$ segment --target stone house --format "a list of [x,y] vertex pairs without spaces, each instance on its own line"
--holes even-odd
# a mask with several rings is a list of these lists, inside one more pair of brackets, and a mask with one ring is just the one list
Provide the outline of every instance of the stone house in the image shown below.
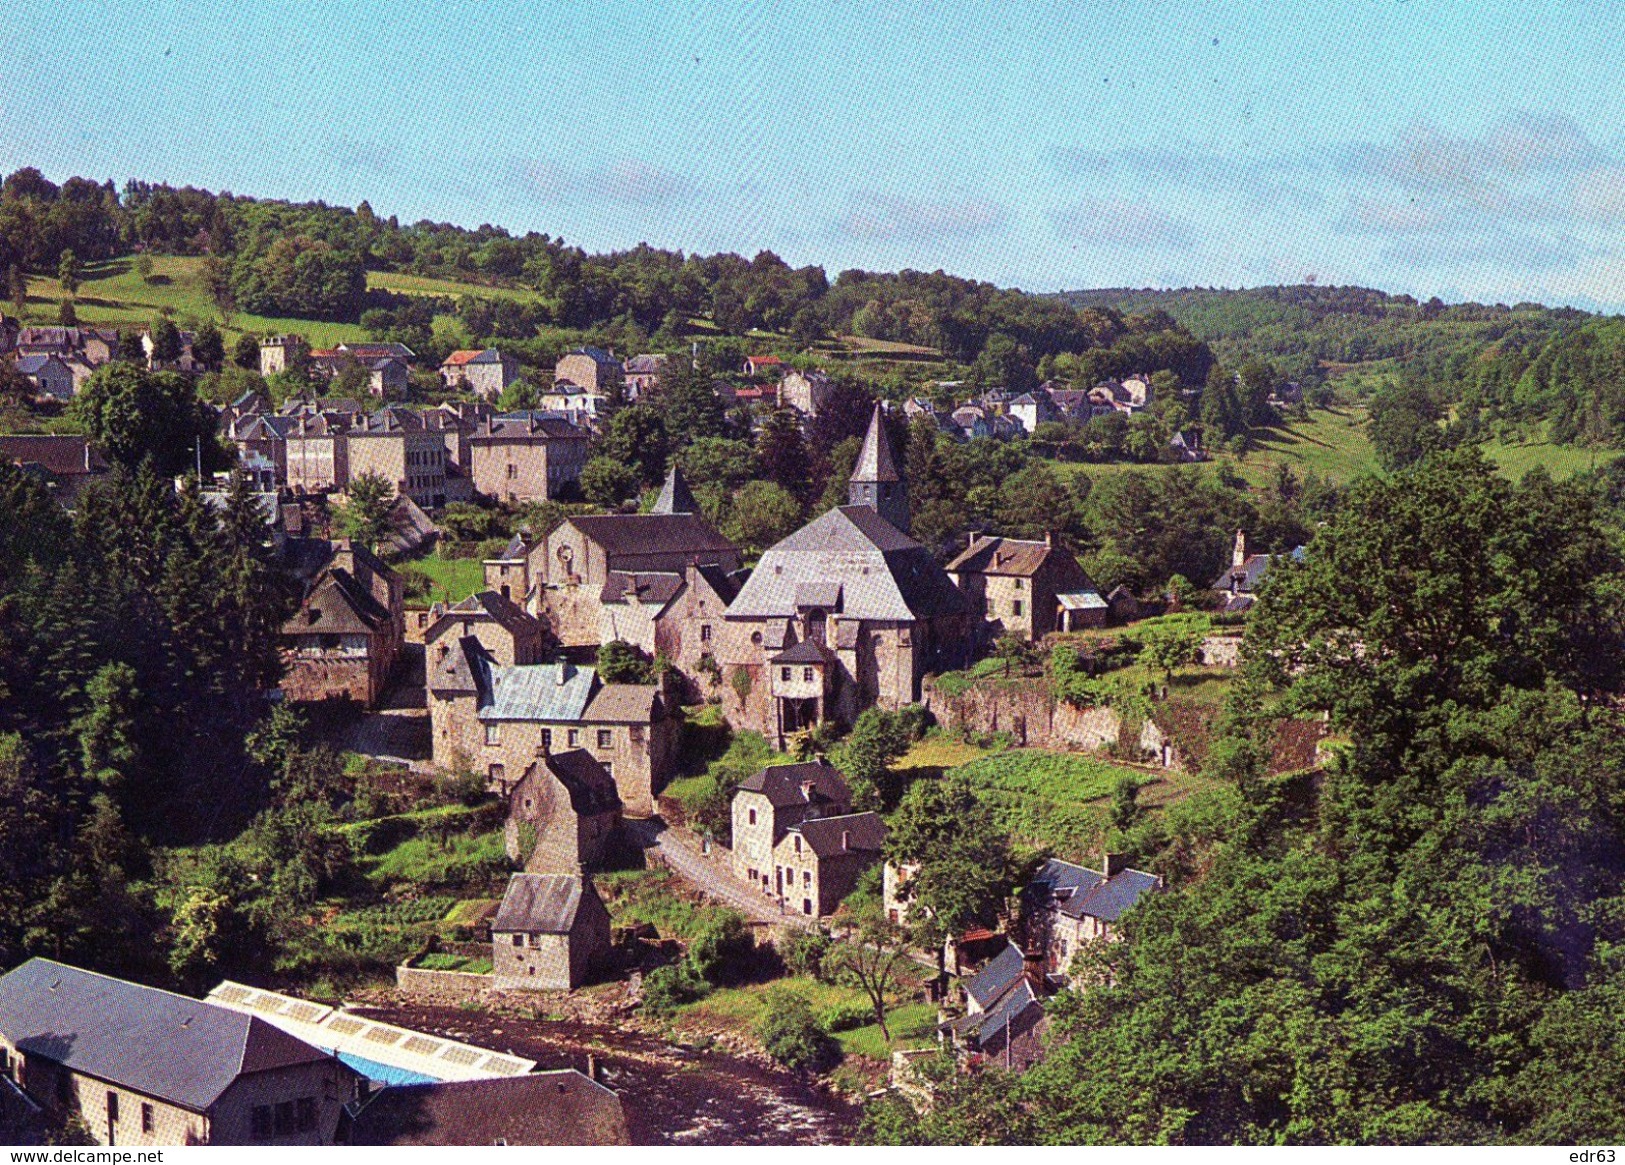
[[54,354],[65,360],[77,357],[92,368],[120,358],[120,346],[117,330],[109,329],[52,326],[30,326],[19,329],[13,350],[19,358],[39,354]]
[[268,377],[291,370],[297,372],[303,368],[310,352],[309,346],[301,335],[294,334],[264,337],[259,344],[259,368],[261,376]]
[[0,435],[0,460],[5,460],[38,477],[62,506],[71,511],[86,488],[108,471],[108,465],[86,437],[66,435]]
[[626,361],[623,367],[623,384],[627,401],[634,402],[658,390],[662,376],[670,358],[664,354],[640,354]]
[[836,817],[851,814],[851,794],[840,772],[824,760],[767,767],[747,778],[735,790],[731,804],[731,865],[735,875],[751,883],[765,895],[776,895],[773,887],[774,849],[791,827],[809,819],[824,816]]
[[58,1116],[78,1116],[98,1144],[126,1146],[221,1145],[316,1145],[333,1143],[345,1104],[356,1095],[359,1075],[332,1055],[284,1032],[259,1017],[36,957],[0,977],[0,1075],[21,1089],[33,1103]]
[[514,536],[496,558],[482,560],[485,587],[517,603],[525,604],[529,602],[528,546],[522,533]]
[[38,397],[59,400],[70,400],[76,392],[77,383],[73,370],[63,358],[53,353],[47,353],[20,357],[15,362],[16,371],[28,379]]
[[512,874],[501,905],[492,922],[493,954],[493,985],[499,989],[572,990],[584,983],[595,966],[600,965],[611,953],[610,916],[591,880],[579,875]]
[[973,538],[966,550],[948,564],[947,571],[975,608],[982,610],[992,635],[1012,635],[1034,644],[1056,630],[1103,624],[1106,604],[1073,554],[1048,534],[1041,542],[981,535]]
[[1028,957],[1016,946],[1008,942],[1001,952],[964,983],[965,1015],[942,1024],[939,1030],[964,1065],[990,1063],[1010,1071],[1022,1071],[1044,1057],[1043,1038],[1048,1028],[1042,1000],[1048,989],[1039,961]]
[[887,829],[878,815],[872,812],[840,816],[809,818],[789,828],[773,849],[772,894],[786,910],[812,917],[823,917],[833,913],[867,869],[880,863]]
[[441,434],[427,428],[421,416],[410,410],[399,408],[384,408],[360,421],[344,435],[347,448],[348,483],[367,473],[377,474],[390,483],[399,495],[410,497],[418,506],[438,509],[446,504],[445,442]]
[[623,1103],[616,1093],[576,1069],[562,1069],[502,1078],[399,1084],[375,1092],[349,1106],[350,1122],[341,1135],[341,1143],[359,1146],[576,1146],[627,1145],[631,1143]]
[[387,687],[405,640],[404,585],[399,575],[370,552],[346,539],[329,544],[315,543],[316,549],[326,548],[326,563],[314,575],[298,611],[282,625],[282,655],[286,670],[280,687],[288,699],[297,701],[352,699],[371,709]]
[[509,810],[505,828],[505,848],[510,858],[532,874],[574,874],[602,863],[621,819],[622,803],[612,777],[588,751],[578,748],[536,758],[508,791]]
[[322,411],[313,415],[302,414],[295,418],[295,424],[284,434],[286,479],[288,485],[295,493],[322,493],[346,487],[350,479],[348,432],[352,422],[352,414]]
[[594,396],[612,397],[618,394],[624,374],[621,363],[611,353],[599,348],[588,346],[572,350],[559,358],[555,367],[555,385],[561,385],[567,382]]
[[778,393],[778,402],[781,407],[791,408],[808,417],[816,417],[827,405],[833,390],[833,383],[828,375],[822,371],[804,372],[793,369],[786,371],[779,384]]
[[503,666],[472,635],[459,640],[442,654],[437,644],[426,666],[434,764],[443,769],[470,768],[485,775],[491,789],[506,790],[537,758],[576,748],[585,749],[611,774],[627,813],[642,817],[654,814],[654,795],[674,771],[679,727],[674,710],[656,685],[604,684],[593,669],[562,663]]
[[545,630],[540,622],[503,594],[486,590],[452,605],[436,604],[430,608],[430,622],[423,638],[429,659],[437,662],[446,658],[457,642],[468,635],[476,638],[497,663],[503,666],[525,665],[543,662],[546,644]]
[[1097,939],[1116,941],[1122,936],[1119,928],[1121,917],[1147,894],[1163,889],[1163,881],[1159,876],[1127,867],[1121,855],[1106,854],[1100,871],[1056,859],[1049,859],[1022,891],[1021,908],[1022,929],[1027,949],[1041,953],[1046,973],[1065,977],[1076,954],[1084,944]]
[[830,719],[849,724],[866,707],[899,708],[919,700],[923,675],[963,665],[973,648],[974,615],[964,596],[928,550],[895,524],[907,521],[907,502],[877,407],[848,490],[852,504],[830,510],[767,550],[728,608],[724,650],[719,653],[733,696],[724,696],[724,708],[736,725],[761,731],[781,748],[790,734]]
[[274,466],[276,484],[280,486],[288,483],[288,436],[298,425],[296,418],[255,413],[244,413],[226,419],[225,435],[237,449],[241,459],[261,458]]
[[494,415],[490,406],[481,401],[449,401],[421,413],[426,428],[440,434],[445,448],[445,475],[447,503],[472,501],[474,492],[471,465],[471,439],[481,422]]
[[555,636],[567,650],[596,651],[606,626],[614,626],[614,617],[606,618],[605,603],[626,602],[631,577],[663,574],[686,578],[689,566],[714,567],[725,576],[741,566],[739,550],[692,508],[692,498],[676,470],[654,511],[646,514],[571,516],[527,550],[525,578],[519,580],[530,597],[531,611],[547,620]]
[[1040,390],[1033,393],[1023,393],[1012,400],[1009,405],[1009,415],[1021,424],[1023,429],[1030,435],[1040,424],[1060,420],[1061,414],[1049,393]]
[[522,417],[487,418],[482,426],[469,437],[470,477],[475,492],[497,500],[515,502],[554,499],[577,485],[588,455],[589,433],[565,420],[532,412]]
[[464,388],[487,400],[496,400],[514,380],[520,379],[520,367],[517,358],[494,349],[453,351],[440,365],[439,372],[443,386],[449,391],[460,391]]

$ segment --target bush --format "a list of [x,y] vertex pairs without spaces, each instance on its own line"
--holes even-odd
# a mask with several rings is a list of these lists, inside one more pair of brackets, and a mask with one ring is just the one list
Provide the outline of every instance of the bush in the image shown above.
[[823,961],[831,946],[830,934],[821,929],[815,929],[799,930],[784,942],[781,951],[781,957],[787,968],[796,975],[823,981]]
[[678,963],[660,967],[650,972],[644,979],[642,1008],[649,1014],[659,1016],[670,1015],[683,1005],[704,998],[711,990],[710,984],[697,974],[687,960]]
[[869,1003],[861,1001],[851,1001],[834,1005],[825,1011],[823,1017],[823,1026],[831,1032],[851,1031],[875,1023],[874,1009]]
[[756,1029],[756,1034],[768,1055],[781,1065],[797,1072],[817,1072],[832,1066],[839,1060],[839,1048],[819,1022],[806,998],[788,991],[774,990],[763,996],[765,1012]]
[[735,911],[718,909],[708,913],[697,928],[688,948],[688,960],[695,972],[711,984],[738,982],[745,977],[755,954],[754,937],[745,919]]

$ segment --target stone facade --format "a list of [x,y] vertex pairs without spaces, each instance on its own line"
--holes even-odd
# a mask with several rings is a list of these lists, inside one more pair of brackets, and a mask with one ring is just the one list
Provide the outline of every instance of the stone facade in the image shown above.
[[285,673],[280,687],[288,699],[296,701],[353,700],[370,709],[386,689],[405,640],[404,584],[396,573],[365,549],[343,540],[330,544],[328,563],[315,574],[298,612],[283,625],[281,639]]
[[490,419],[469,438],[469,469],[473,490],[487,497],[512,503],[554,499],[577,486],[587,458],[588,433],[563,420],[540,418],[533,414],[525,419]]
[[259,351],[260,371],[262,376],[269,377],[289,370],[301,371],[310,351],[309,346],[301,336],[291,334],[268,337],[260,341]]
[[774,848],[791,827],[820,816],[839,816],[851,813],[851,794],[837,769],[823,761],[769,767],[747,778],[734,793],[731,806],[731,866],[736,876],[761,889],[764,894],[772,893],[771,873],[774,868]]
[[[1096,588],[1072,554],[1049,537],[1040,542],[982,536],[973,539],[968,548],[947,566],[950,574],[975,608],[982,611],[992,635],[1011,635],[1028,642],[1037,642],[1060,628],[1060,595],[1099,594]],[[1104,620],[1104,600],[1098,612]]]
[[416,415],[404,410],[384,410],[347,434],[347,454],[349,481],[371,472],[382,477],[391,484],[397,494],[408,497],[421,507],[436,508],[446,505],[446,452],[444,438],[440,433],[427,429]]
[[447,657],[457,641],[472,635],[502,666],[526,665],[542,662],[545,648],[544,630],[539,622],[516,604],[498,592],[482,592],[449,607],[438,603],[427,612],[427,626],[421,638],[429,653],[428,658],[439,661]]
[[603,862],[620,821],[621,803],[610,773],[583,749],[535,758],[509,793],[509,812],[505,832],[505,846],[511,859],[521,863],[527,872],[545,874],[577,874]]
[[778,398],[779,406],[792,408],[809,417],[815,417],[826,407],[833,388],[830,378],[823,371],[807,372],[792,370],[786,372],[779,385]]
[[517,874],[511,878],[508,891],[492,925],[493,959],[492,986],[499,990],[573,990],[585,982],[593,969],[611,950],[610,915],[590,880],[578,877]]
[[774,847],[771,893],[788,911],[812,917],[823,917],[833,913],[866,870],[880,862],[886,830],[877,814],[867,813],[833,817],[809,819],[790,827]]
[[555,383],[566,382],[578,386],[589,394],[613,397],[619,393],[624,375],[621,363],[611,353],[591,347],[574,350],[560,357],[555,366]]
[[495,401],[520,374],[518,359],[495,349],[481,350],[461,350],[451,353],[441,365],[439,371],[443,386],[449,391],[460,391],[464,388],[485,399]]

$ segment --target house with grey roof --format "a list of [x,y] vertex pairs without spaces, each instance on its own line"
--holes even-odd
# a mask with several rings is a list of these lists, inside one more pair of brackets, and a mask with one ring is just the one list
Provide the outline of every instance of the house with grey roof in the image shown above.
[[1164,889],[1161,876],[1127,867],[1121,855],[1107,854],[1099,871],[1056,859],[1049,859],[1023,890],[1021,911],[1023,932],[1029,949],[1043,951],[1047,974],[1068,978],[1073,959],[1084,944],[1101,938],[1112,942],[1121,939],[1121,918],[1147,895]]
[[449,771],[471,770],[485,775],[489,787],[506,795],[538,758],[573,749],[585,749],[612,777],[627,814],[646,817],[654,812],[654,795],[675,770],[678,725],[674,709],[657,685],[604,683],[593,669],[564,662],[504,666],[474,635],[461,637],[442,654],[438,644],[427,662],[427,689],[434,765]]
[[386,688],[403,649],[405,636],[404,585],[399,575],[364,547],[343,539],[332,543],[303,539],[289,539],[290,552],[323,562],[312,574],[299,610],[283,624],[280,639],[285,672],[280,688],[289,700],[317,702],[333,699],[351,699],[368,708],[374,707]]
[[578,387],[586,396],[613,397],[619,394],[624,374],[622,363],[611,352],[592,346],[582,346],[561,356],[555,364],[555,387],[567,384]]
[[1041,540],[1023,540],[982,535],[973,537],[966,549],[948,564],[947,570],[970,602],[982,611],[990,635],[1014,635],[1028,642],[1038,642],[1051,632],[1104,624],[1107,605],[1073,554],[1048,534]]
[[430,608],[430,621],[424,636],[428,660],[437,661],[446,658],[455,644],[465,637],[472,636],[501,664],[509,666],[542,663],[547,639],[543,625],[516,603],[499,593],[487,590],[450,605],[437,603]]
[[767,767],[745,779],[734,791],[731,803],[731,862],[734,873],[767,895],[775,897],[773,849],[791,827],[818,816],[842,816],[851,813],[851,794],[841,773],[824,759]]
[[[703,581],[706,590],[725,592],[695,597],[694,606],[705,600],[705,621],[718,625],[733,588],[724,580],[743,565],[739,549],[703,517],[679,469],[674,466],[651,513],[571,516],[526,549],[524,577],[514,579],[533,614],[545,618],[565,650],[584,660],[602,643],[620,638],[652,654],[663,650],[669,658],[699,654],[701,638],[708,647],[713,635],[696,630],[687,652],[679,644],[657,642],[659,620],[669,604]],[[666,638],[681,638],[679,631],[667,630]],[[691,567],[711,568],[696,576]]]
[[359,1075],[326,1051],[300,1040],[256,1016],[36,957],[0,977],[0,1074],[38,1106],[59,1117],[78,1116],[97,1143],[107,1145],[312,1145],[333,1143],[345,1103],[356,1095]]
[[496,400],[520,374],[519,361],[513,356],[495,349],[459,350],[450,353],[440,365],[439,373],[443,386],[450,391],[469,391],[486,400]]
[[65,509],[73,509],[82,493],[108,471],[108,465],[87,437],[70,435],[0,435],[0,460],[8,461],[37,478]]
[[[1252,554],[1247,551],[1245,532],[1238,530],[1235,537],[1231,565],[1209,585],[1212,590],[1219,592],[1221,602],[1220,611],[1227,613],[1246,611],[1256,602],[1258,590],[1276,555],[1267,554]],[[1292,550],[1290,556],[1294,560],[1301,560],[1306,552],[1306,547],[1300,546]]]
[[52,352],[19,357],[15,362],[16,371],[28,380],[38,397],[57,400],[70,400],[76,391],[76,379],[73,370],[63,358]]
[[578,748],[535,758],[508,792],[509,808],[505,831],[505,847],[510,857],[528,872],[547,874],[576,874],[602,863],[621,820],[622,803],[614,781],[603,765],[587,750]]
[[939,1030],[965,1064],[993,1063],[1007,1070],[1022,1071],[1043,1057],[1043,1036],[1047,1026],[1042,1000],[1047,991],[1039,960],[1029,958],[1015,944],[1008,942],[999,953],[964,983],[965,1014],[940,1025]]
[[887,828],[877,813],[864,813],[809,817],[789,827],[774,847],[771,893],[788,911],[812,917],[830,916],[853,889],[864,872],[881,862]]
[[573,1068],[496,1079],[413,1083],[386,1088],[348,1105],[349,1120],[341,1135],[341,1143],[360,1146],[408,1145],[419,1146],[589,1146],[630,1144],[626,1114],[618,1094]]
[[611,949],[610,916],[591,879],[578,875],[520,873],[512,875],[500,907],[491,924],[493,947],[493,987],[503,989],[570,991],[583,984],[594,968],[608,957]]
[[767,550],[728,608],[728,649],[724,664],[749,678],[729,681],[723,707],[733,722],[758,730],[782,747],[790,735],[830,719],[846,724],[873,704],[893,709],[918,701],[924,674],[963,665],[973,647],[974,611],[929,550],[880,513],[906,514],[906,497],[878,407],[848,488],[851,504],[827,511]]

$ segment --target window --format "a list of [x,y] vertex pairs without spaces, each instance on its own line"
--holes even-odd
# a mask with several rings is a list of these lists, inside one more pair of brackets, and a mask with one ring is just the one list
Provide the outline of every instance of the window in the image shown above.
[[517,933],[512,935],[512,946],[519,947],[523,946],[523,935]]
[[792,669],[786,665],[781,668],[781,682],[789,682],[791,678]]
[[803,668],[802,678],[804,682],[810,683],[814,681],[814,670],[811,666]]
[[794,852],[798,854],[802,852],[802,838],[798,833],[794,839]]
[[612,730],[606,729],[599,729],[597,732],[597,747],[601,749],[606,749],[612,747]]
[[753,825],[757,824],[757,811],[754,807],[748,810],[748,824]]
[[508,479],[514,479],[517,475],[517,467],[511,463],[506,466],[506,475]]
[[107,1118],[110,1123],[116,1124],[119,1119],[119,1098],[116,1092],[109,1090],[106,1094]]
[[286,1101],[275,1104],[274,1113],[274,1131],[277,1136],[287,1135],[294,1131],[295,1121],[294,1102]]
[[811,870],[803,870],[803,886],[810,886],[812,881],[811,876]]
[[804,898],[803,903],[803,910],[804,914],[809,916],[813,913],[812,908],[812,903],[810,898]]
[[500,744],[500,725],[494,723],[485,725],[485,744],[488,746],[495,746]]
[[1023,589],[1024,585],[1024,580],[1020,578],[1016,578],[1014,581],[1014,589],[1019,591]]
[[314,1098],[307,1097],[298,1099],[296,1103],[296,1127],[299,1132],[307,1132],[312,1130],[316,1127],[317,1119],[317,1106]]
[[712,637],[712,627],[708,624],[702,624],[700,630],[700,641],[703,643],[710,642]]
[[152,1133],[155,1129],[155,1115],[153,1107],[150,1103],[142,1102],[141,1107],[141,1132],[146,1133]]
[[541,746],[544,751],[550,751],[552,747],[552,730],[545,728],[541,730]]
[[1014,600],[1012,603],[1012,614],[1018,617],[1023,614],[1023,609],[1024,603],[1020,600]]
[[569,729],[567,733],[567,742],[569,747],[579,747],[580,743],[580,731],[577,729]]
[[273,1131],[272,1111],[269,1105],[257,1105],[251,1109],[251,1139],[259,1141],[267,1140],[271,1138]]
[[505,779],[505,766],[501,764],[491,764],[488,770],[488,777],[491,783],[501,785]]

